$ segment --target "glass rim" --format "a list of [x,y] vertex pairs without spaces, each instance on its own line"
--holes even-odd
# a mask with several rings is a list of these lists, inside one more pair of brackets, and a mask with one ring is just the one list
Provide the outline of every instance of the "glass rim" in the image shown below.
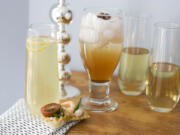
[[[103,12],[106,13],[110,13],[110,15],[115,16],[123,16],[124,12],[124,11],[119,8],[115,8],[111,7],[113,8],[105,7],[87,7],[82,9],[83,12],[87,12],[98,13],[99,11],[99,13]],[[109,14],[103,14],[103,16],[109,16]]]
[[56,25],[55,24],[47,23],[33,23],[35,24],[30,24],[28,27],[29,30],[35,30],[40,29],[41,30],[45,29],[48,30],[46,29],[53,30],[57,30],[58,29]]
[[164,29],[180,29],[180,25],[178,23],[170,22],[158,22],[153,25],[157,28]]
[[152,15],[147,13],[138,13],[126,12],[125,15],[125,17],[129,19],[142,20],[147,20],[152,18]]

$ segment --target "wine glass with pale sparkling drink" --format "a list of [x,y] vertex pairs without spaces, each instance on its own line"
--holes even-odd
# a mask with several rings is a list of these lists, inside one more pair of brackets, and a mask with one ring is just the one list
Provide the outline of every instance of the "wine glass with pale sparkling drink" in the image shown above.
[[84,9],[84,13],[82,17],[80,28],[79,40],[80,50],[81,57],[85,68],[88,73],[89,79],[89,95],[83,98],[82,101],[83,106],[88,110],[96,112],[102,112],[111,111],[115,110],[118,106],[117,102],[109,98],[109,90],[110,80],[113,73],[115,69],[118,64],[121,54],[123,46],[123,24],[122,13],[120,10],[116,9],[111,10],[107,9],[96,9],[92,8],[90,9]]
[[180,87],[179,78],[180,78],[179,74],[180,70],[179,64],[180,34],[180,25],[178,24],[166,22],[159,22],[154,25],[154,33],[153,48],[151,52],[151,56],[149,69],[148,78],[148,84],[146,88],[146,94],[147,100],[151,109],[155,111],[162,112],[169,112],[173,110],[176,106],[179,100],[180,96]]

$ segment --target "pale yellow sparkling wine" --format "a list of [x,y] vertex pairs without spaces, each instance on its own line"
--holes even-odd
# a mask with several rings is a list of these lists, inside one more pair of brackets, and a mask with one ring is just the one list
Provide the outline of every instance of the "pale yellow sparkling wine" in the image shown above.
[[166,112],[170,111],[175,107],[179,100],[180,93],[179,72],[179,66],[169,63],[153,63],[149,70],[148,80],[148,84],[146,90],[146,95],[151,108],[154,110],[162,112]]
[[40,114],[40,108],[44,105],[53,102],[58,102],[60,95],[58,88],[58,71],[57,50],[57,44],[55,39],[48,37],[32,37],[27,39],[26,44],[26,75],[25,94],[26,102],[31,113],[34,114]]
[[148,63],[149,53],[148,49],[143,48],[127,47],[129,48],[124,48],[122,54],[120,61],[119,73],[118,74],[118,83],[121,90],[124,94],[131,95],[138,95],[142,93],[145,89],[147,83],[147,79]]

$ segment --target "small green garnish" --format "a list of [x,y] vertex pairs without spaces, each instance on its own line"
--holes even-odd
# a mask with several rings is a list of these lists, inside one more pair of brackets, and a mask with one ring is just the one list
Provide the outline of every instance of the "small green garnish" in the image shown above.
[[53,117],[59,118],[61,116],[58,114],[54,114]]
[[64,116],[64,110],[61,106],[60,108],[60,115],[63,116]]
[[81,102],[81,97],[75,107],[74,111],[72,112],[74,113],[79,109]]
[[53,115],[53,117],[60,118],[61,116],[64,117],[64,110],[61,106],[60,108],[60,112]]

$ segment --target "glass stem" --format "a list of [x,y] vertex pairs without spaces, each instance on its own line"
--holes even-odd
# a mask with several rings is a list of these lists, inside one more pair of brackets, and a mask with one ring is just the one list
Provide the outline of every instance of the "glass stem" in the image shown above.
[[91,98],[91,100],[96,100],[98,102],[102,102],[109,99],[109,92],[110,82],[100,83],[95,82],[91,81],[89,83],[89,98]]
[[82,100],[82,104],[84,108],[93,112],[108,112],[116,110],[118,106],[118,103],[114,100],[109,97],[110,87],[110,82],[99,83],[95,82],[89,80],[89,93],[88,97],[83,97]]

